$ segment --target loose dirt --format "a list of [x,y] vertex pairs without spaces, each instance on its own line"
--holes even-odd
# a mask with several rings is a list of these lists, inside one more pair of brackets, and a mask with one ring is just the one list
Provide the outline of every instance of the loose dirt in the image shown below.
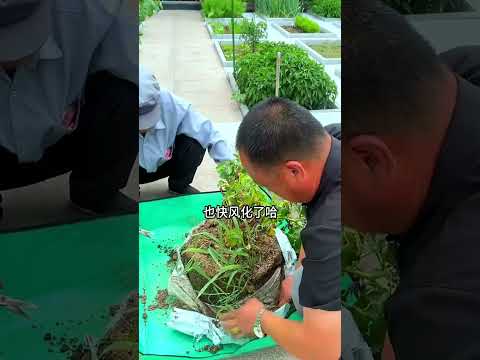
[[[102,356],[97,356],[101,360],[131,360],[138,359],[138,313],[139,297],[136,292],[130,294],[125,303],[116,310],[115,317],[109,328],[106,331],[104,336],[100,341],[98,345],[98,354],[102,354],[109,346],[113,346],[117,343],[130,343],[132,346],[127,349],[121,348],[107,352]],[[80,343],[76,348],[73,353],[68,359],[73,360],[92,360],[92,355],[85,343]],[[71,347],[67,341],[64,348]]]

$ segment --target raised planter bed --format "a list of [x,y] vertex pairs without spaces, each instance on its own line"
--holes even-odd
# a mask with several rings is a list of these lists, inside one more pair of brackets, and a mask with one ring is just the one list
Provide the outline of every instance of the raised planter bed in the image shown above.
[[[223,39],[227,40],[232,38],[232,34],[231,33],[219,34],[215,34],[213,28],[211,24],[217,22],[227,26],[230,28],[231,24],[231,19],[228,19],[223,18],[219,19],[211,19],[210,21],[206,21],[205,24],[207,28],[207,30],[209,34],[212,39]],[[236,33],[235,36],[236,40],[237,38],[239,39],[241,35],[240,33]],[[241,21],[241,19],[237,19],[236,22]]]
[[[335,108],[331,109],[327,109],[313,110],[310,111],[315,118],[320,120],[324,126],[326,119],[330,116],[331,120],[332,119],[331,123],[340,122],[341,118],[341,112],[338,100],[335,100]],[[227,78],[232,90],[232,94],[240,90],[239,89],[233,74],[233,71],[229,70],[231,71],[227,71]],[[246,105],[239,103],[240,110],[243,118],[245,117],[249,110],[249,109]]]
[[326,29],[320,24],[321,32],[317,33],[290,32],[285,29],[290,27],[291,29],[295,28],[295,23],[294,19],[270,19],[271,25],[284,36],[288,38],[304,38],[332,39],[337,37],[337,35],[333,33]]
[[340,40],[328,40],[308,39],[303,40],[296,40],[295,44],[308,52],[310,56],[318,62],[324,64],[341,64],[341,56],[332,56],[331,46],[336,45],[340,48],[341,45]]
[[[223,67],[228,68],[233,67],[233,60],[230,59],[226,57],[222,48],[223,45],[232,46],[233,43],[230,36],[230,39],[220,39],[214,40],[214,46],[221,63],[222,63]],[[236,40],[235,45],[239,45],[243,44],[243,40]]]

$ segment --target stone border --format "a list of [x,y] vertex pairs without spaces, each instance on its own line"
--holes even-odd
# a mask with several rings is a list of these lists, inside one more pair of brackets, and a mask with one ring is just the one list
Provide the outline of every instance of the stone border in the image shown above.
[[341,79],[341,64],[339,67],[338,65],[335,69],[334,74]]
[[[214,46],[221,63],[224,68],[232,68],[233,66],[233,61],[230,61],[226,59],[222,49],[220,45],[223,44],[232,44],[232,41],[230,36],[230,39],[217,39],[213,40],[214,42]],[[239,39],[238,38],[238,43],[236,38],[236,40],[235,44],[241,44],[244,42]]]
[[308,45],[312,44],[312,45],[316,44],[332,42],[339,42],[341,41],[336,39],[334,40],[330,39],[326,40],[316,39],[299,39],[295,40],[295,45],[296,45],[308,52],[311,57],[318,62],[325,65],[332,65],[341,64],[341,58],[327,58],[318,53],[312,48]]
[[[235,79],[233,75],[233,68],[232,71],[226,71],[227,77],[227,79],[230,85],[232,92],[233,93],[234,93],[240,90],[239,89]],[[237,102],[239,106],[242,117],[242,118],[246,116],[246,115],[249,111],[249,108],[245,105],[238,102]]]
[[319,26],[326,32],[320,33],[291,33],[283,29],[281,25],[294,26],[294,19],[271,19],[269,21],[273,28],[280,32],[284,37],[292,39],[298,39],[298,38],[302,39],[306,38],[311,39],[328,39],[337,38],[337,35],[324,27],[320,23]]
[[[334,114],[337,116],[341,116],[341,110],[337,100],[336,99],[335,104],[336,108],[332,109],[318,110],[310,110],[311,114],[318,119],[323,117],[328,114]],[[227,79],[231,87],[232,93],[239,91],[239,89],[235,79],[233,75],[233,71],[226,71],[227,75]],[[239,105],[241,114],[243,119],[249,111],[249,108],[245,105],[237,102]]]

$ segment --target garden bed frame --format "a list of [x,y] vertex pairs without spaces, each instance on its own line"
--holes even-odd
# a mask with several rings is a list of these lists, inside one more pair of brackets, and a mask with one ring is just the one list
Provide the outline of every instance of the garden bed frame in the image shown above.
[[326,65],[334,65],[341,64],[341,58],[329,58],[325,57],[318,53],[312,48],[308,45],[313,45],[325,43],[331,43],[342,42],[338,39],[331,39],[326,40],[320,39],[303,39],[301,40],[297,39],[294,44],[307,51],[310,56],[319,63]]
[[[231,23],[231,19],[229,18],[219,18],[217,19],[210,19],[209,21],[205,21],[205,25],[209,34],[210,38],[215,40],[219,39],[220,40],[225,40],[232,39],[232,34],[215,34],[212,27],[211,27],[210,23],[214,22],[218,22],[223,24],[226,25],[230,25]],[[235,39],[240,39],[241,34],[235,34]],[[239,21],[243,18],[236,18],[235,21]]]

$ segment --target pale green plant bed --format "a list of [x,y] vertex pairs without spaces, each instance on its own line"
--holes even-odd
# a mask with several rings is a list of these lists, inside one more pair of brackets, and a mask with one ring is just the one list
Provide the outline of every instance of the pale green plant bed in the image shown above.
[[326,58],[341,58],[341,45],[338,41],[334,43],[328,43],[312,44],[308,44],[308,46],[312,48],[314,50],[319,54]]

